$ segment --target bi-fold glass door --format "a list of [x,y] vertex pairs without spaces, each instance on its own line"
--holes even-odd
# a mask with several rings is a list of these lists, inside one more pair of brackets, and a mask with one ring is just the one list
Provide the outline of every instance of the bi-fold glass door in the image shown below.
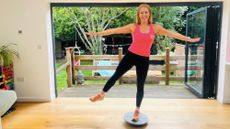
[[204,7],[192,12],[187,15],[187,23],[186,32],[188,36],[193,37],[199,37],[202,39],[197,43],[186,43],[186,50],[185,77],[185,83],[189,88],[193,92],[198,96],[204,98],[215,97],[216,93],[217,76],[217,72],[219,43],[220,16],[220,6],[207,6],[209,7]]

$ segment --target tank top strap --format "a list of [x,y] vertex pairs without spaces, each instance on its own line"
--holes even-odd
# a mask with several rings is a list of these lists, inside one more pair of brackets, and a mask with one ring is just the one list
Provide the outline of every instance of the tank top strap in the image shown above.
[[156,33],[154,31],[153,24],[151,24],[150,27],[150,34],[154,33],[152,34]]
[[136,24],[136,29],[135,30],[139,32],[140,32],[140,25],[138,24]]

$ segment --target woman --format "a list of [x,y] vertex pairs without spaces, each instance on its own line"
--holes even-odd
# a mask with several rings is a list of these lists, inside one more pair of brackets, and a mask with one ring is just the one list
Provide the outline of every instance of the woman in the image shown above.
[[201,39],[199,38],[192,38],[179,34],[180,33],[170,31],[157,24],[152,24],[152,14],[150,6],[146,4],[142,4],[138,7],[137,11],[136,20],[136,24],[131,24],[121,27],[109,29],[99,32],[89,32],[85,34],[92,36],[95,35],[100,35],[102,36],[114,34],[124,34],[131,33],[132,35],[132,42],[129,48],[127,53],[119,64],[115,72],[112,76],[107,82],[104,87],[103,90],[96,95],[89,98],[93,102],[95,102],[101,100],[105,97],[105,95],[109,90],[121,76],[134,66],[136,66],[137,82],[136,104],[136,108],[134,112],[133,119],[133,121],[138,121],[141,103],[144,95],[144,85],[148,70],[149,66],[149,62],[150,50],[154,40],[155,34],[167,36],[181,40],[191,42],[197,42]]

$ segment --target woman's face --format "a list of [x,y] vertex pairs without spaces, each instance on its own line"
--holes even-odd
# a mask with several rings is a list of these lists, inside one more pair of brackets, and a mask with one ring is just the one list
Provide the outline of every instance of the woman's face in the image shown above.
[[139,13],[139,17],[142,23],[143,22],[148,22],[150,15],[148,8],[144,7],[141,7]]

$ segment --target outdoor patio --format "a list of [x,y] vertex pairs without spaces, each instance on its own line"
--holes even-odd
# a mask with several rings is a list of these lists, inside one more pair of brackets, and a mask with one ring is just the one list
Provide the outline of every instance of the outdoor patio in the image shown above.
[[[177,99],[195,99],[197,98],[193,93],[189,91],[187,87],[183,85],[169,85],[171,86],[160,85],[146,84],[145,87],[145,98],[158,98]],[[102,89],[103,85],[102,84],[100,85],[79,85],[67,88],[63,91],[59,93],[58,92],[58,97],[88,97],[93,95],[100,91]],[[106,97],[109,98],[134,98],[136,94],[136,85],[134,84],[124,84],[122,85],[116,85],[113,87],[111,89],[108,93]]]

